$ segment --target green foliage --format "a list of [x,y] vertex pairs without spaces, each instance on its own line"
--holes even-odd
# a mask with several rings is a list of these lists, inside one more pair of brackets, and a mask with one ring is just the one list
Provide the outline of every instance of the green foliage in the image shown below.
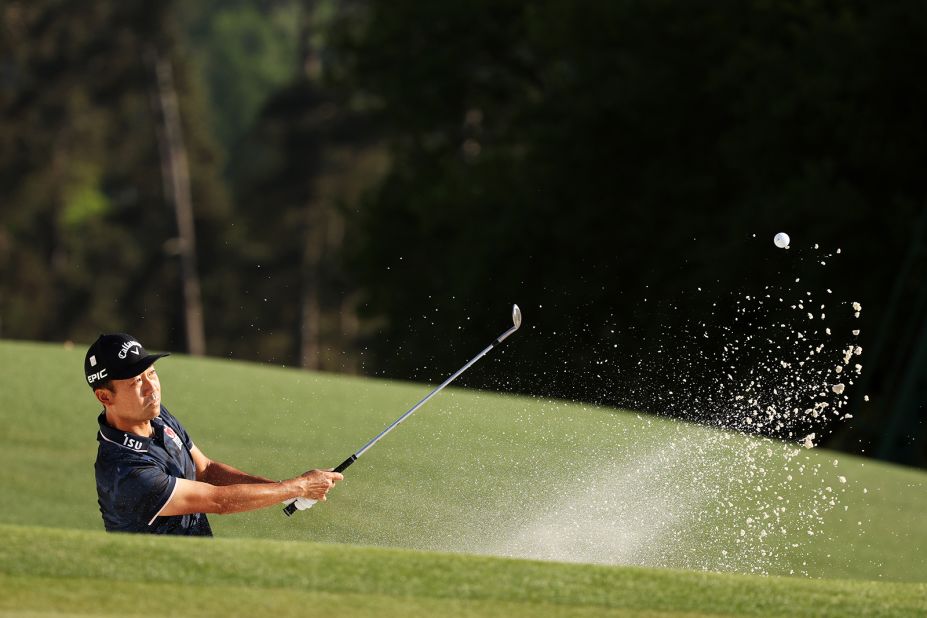
[[297,38],[301,43],[298,72],[266,99],[259,113],[232,152],[229,166],[236,198],[237,220],[250,231],[238,257],[241,269],[257,274],[248,281],[244,301],[234,330],[258,332],[259,341],[246,336],[239,346],[231,342],[229,349],[246,357],[329,370],[357,372],[361,360],[357,352],[356,288],[344,266],[345,212],[357,203],[359,196],[382,176],[384,154],[368,124],[351,104],[346,104],[324,78],[327,68],[326,27],[337,8],[330,2],[320,2],[304,12]]
[[[3,78],[0,95],[0,188],[5,196],[0,221],[0,335],[46,339],[90,339],[102,330],[128,330],[156,346],[184,348],[175,220],[165,195],[158,145],[151,52],[156,49],[172,60],[192,184],[199,270],[206,312],[208,348],[213,353],[298,364],[304,287],[310,270],[304,266],[306,246],[325,245],[318,275],[323,293],[324,333],[331,333],[321,347],[326,368],[356,370],[357,360],[343,356],[353,339],[350,300],[353,286],[344,278],[340,250],[343,227],[340,210],[364,185],[357,177],[376,169],[357,125],[334,117],[331,96],[303,71],[310,48],[325,45],[324,26],[335,6],[322,2],[307,10],[296,1],[171,3],[97,1],[80,5],[11,2],[4,5]],[[235,172],[234,182],[224,182],[217,171],[227,168]],[[224,145],[222,153],[214,146],[213,130]],[[229,189],[237,193],[233,210]]]
[[217,158],[208,136],[202,129],[202,105],[184,62],[172,3],[95,1],[83,3],[37,2],[7,2],[2,8],[6,33],[3,61],[7,71],[0,97],[0,191],[4,196],[0,219],[0,312],[4,335],[49,339],[90,339],[103,330],[130,330],[176,348],[183,339],[177,259],[166,250],[177,231],[174,216],[164,202],[152,98],[154,77],[150,61],[152,49],[159,48],[174,61],[198,222],[204,237],[204,274],[217,277],[224,260],[212,257],[222,246],[227,204],[222,187],[217,184]]
[[300,22],[303,10],[300,2],[295,0],[262,2],[213,0],[205,2],[184,3],[181,9],[191,45],[210,96],[210,123],[227,153],[234,151],[239,141],[248,131],[266,100],[291,80],[298,71]]
[[73,233],[84,223],[95,218],[103,217],[110,208],[110,201],[100,188],[100,170],[84,167],[83,169],[77,164],[72,167],[78,176],[72,186],[65,189],[65,195],[61,223]]

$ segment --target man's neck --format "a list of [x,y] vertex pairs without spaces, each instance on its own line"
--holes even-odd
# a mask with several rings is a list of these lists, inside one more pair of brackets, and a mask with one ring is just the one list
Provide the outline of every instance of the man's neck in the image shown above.
[[106,417],[106,422],[111,426],[121,431],[145,437],[151,437],[153,432],[150,420],[140,421],[132,421],[121,418],[109,409],[106,409],[105,413]]

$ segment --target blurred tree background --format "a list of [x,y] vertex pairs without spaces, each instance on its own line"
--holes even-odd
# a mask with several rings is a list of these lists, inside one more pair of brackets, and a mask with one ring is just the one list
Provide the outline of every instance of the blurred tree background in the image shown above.
[[[364,0],[200,0],[188,2],[1,0],[0,10],[0,337],[89,343],[101,330],[127,330],[155,348],[197,352],[192,331],[205,331],[205,354],[326,370],[436,381],[461,365],[504,325],[508,304],[518,301],[531,328],[511,354],[495,356],[461,379],[467,385],[683,414],[639,393],[631,360],[658,357],[666,347],[699,346],[687,333],[706,324],[733,324],[735,295],[757,294],[798,278],[812,290],[833,290],[862,304],[866,371],[853,399],[854,422],[831,428],[830,445],[915,465],[927,464],[927,255],[927,120],[926,49],[927,5],[917,0],[878,3],[809,1],[607,2],[476,0],[467,3]],[[188,170],[194,241],[178,227],[183,195],[171,170]],[[684,371],[669,361],[647,386],[647,393],[672,388]],[[176,96],[181,142],[168,140],[164,94]],[[777,230],[793,234],[791,253],[777,252],[769,242]],[[808,246],[844,251],[821,268]],[[157,58],[173,70],[169,88],[156,74]],[[698,371],[720,372],[710,361]]]

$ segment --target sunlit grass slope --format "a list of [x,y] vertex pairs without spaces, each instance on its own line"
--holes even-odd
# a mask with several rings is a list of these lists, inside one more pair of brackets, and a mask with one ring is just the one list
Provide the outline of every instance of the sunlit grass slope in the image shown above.
[[529,561],[393,549],[247,539],[182,539],[0,525],[0,614],[12,616],[116,616],[136,614],[143,604],[146,613],[191,616],[302,616],[325,615],[362,616],[676,616],[915,616],[927,611],[927,584],[797,579]]
[[[735,489],[753,481],[744,465],[778,466],[778,454],[763,462],[763,457],[782,446],[672,421],[580,405],[448,389],[353,465],[328,502],[288,519],[276,508],[245,514],[211,518],[217,536],[334,543],[612,563],[750,572],[767,548],[759,542],[740,543],[756,530],[741,520],[733,521],[719,507],[758,519],[769,510],[764,503],[785,505],[773,560],[760,560],[762,573],[927,582],[927,474],[820,450],[796,451],[791,466],[801,465],[807,478],[772,482],[769,471],[759,494],[741,494]],[[228,361],[193,359],[176,355],[158,362],[165,405],[186,425],[197,445],[212,457],[273,478],[289,477],[311,467],[334,466],[423,396],[429,386],[321,374]],[[101,530],[93,477],[97,406],[82,379],[83,345],[73,348],[0,341],[0,415],[5,430],[0,438],[0,523],[53,528]],[[722,480],[701,488],[673,481],[694,467]],[[686,502],[685,516],[663,522],[661,510]],[[824,487],[834,488],[835,506],[822,502]],[[494,366],[488,358],[486,370],[505,371],[504,362]],[[819,517],[809,528],[808,511]]]

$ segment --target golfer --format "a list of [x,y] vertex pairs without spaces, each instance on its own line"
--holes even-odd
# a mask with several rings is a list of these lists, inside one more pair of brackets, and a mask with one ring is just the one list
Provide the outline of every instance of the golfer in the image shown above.
[[209,459],[193,442],[183,426],[161,403],[161,387],[153,362],[168,354],[149,354],[133,336],[121,333],[101,335],[88,349],[85,360],[85,376],[103,410],[99,417],[98,452],[95,467],[98,500],[106,531],[208,536],[213,535],[205,513],[224,514],[258,509],[302,497],[324,501],[328,492],[343,476],[335,471],[311,470],[297,477],[279,482],[246,473],[226,464]]

